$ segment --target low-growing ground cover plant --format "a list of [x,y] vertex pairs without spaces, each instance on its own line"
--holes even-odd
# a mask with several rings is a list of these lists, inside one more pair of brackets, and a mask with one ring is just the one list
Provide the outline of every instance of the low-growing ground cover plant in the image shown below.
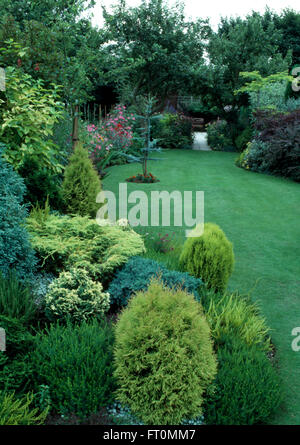
[[152,246],[154,250],[160,253],[167,253],[174,250],[175,235],[174,231],[172,234],[166,233],[164,234],[158,233],[156,237],[155,238],[155,234],[152,238]]
[[31,236],[31,241],[39,259],[39,264],[45,272],[52,273],[57,276],[64,270],[69,270],[74,267],[86,269],[92,279],[99,280],[104,284],[109,281],[115,269],[121,266],[132,256],[143,253],[145,249],[142,238],[128,226],[114,225],[100,226],[96,221],[86,217],[79,217],[61,216],[40,211],[31,214],[27,221],[27,226]]
[[170,288],[179,287],[194,295],[195,299],[200,300],[201,289],[204,287],[202,281],[186,273],[168,270],[166,266],[163,264],[147,258],[137,257],[132,257],[116,274],[114,278],[111,282],[108,288],[111,304],[114,304],[119,307],[126,306],[131,296],[132,296],[138,291],[146,290],[150,282],[153,277],[160,277],[161,281]]
[[133,414],[147,424],[179,424],[182,420],[200,416],[204,393],[215,377],[217,365],[213,350],[209,327],[204,317],[201,304],[195,300],[192,295],[183,290],[171,290],[158,281],[153,281],[145,292],[138,292],[130,301],[127,307],[122,313],[117,323],[116,330],[115,361],[115,376],[118,384],[117,399],[124,405],[129,407]]
[[[212,223],[204,223],[204,233],[200,236],[190,237],[185,241],[180,258],[180,264],[182,269],[197,277],[202,279],[209,289],[213,289],[217,292],[222,292],[226,287],[230,276],[233,270],[234,262],[234,257],[232,243],[226,237],[220,227]],[[198,227],[193,230],[197,231]]]

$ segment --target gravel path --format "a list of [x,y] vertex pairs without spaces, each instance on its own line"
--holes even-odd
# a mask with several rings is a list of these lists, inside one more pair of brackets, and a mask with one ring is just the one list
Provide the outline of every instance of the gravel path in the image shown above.
[[194,139],[193,150],[211,151],[211,148],[208,146],[207,141],[207,133],[205,132],[194,132]]

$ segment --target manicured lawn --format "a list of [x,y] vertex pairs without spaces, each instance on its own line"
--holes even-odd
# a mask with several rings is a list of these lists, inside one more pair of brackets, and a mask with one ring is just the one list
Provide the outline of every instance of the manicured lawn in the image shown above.
[[[150,171],[160,179],[160,183],[143,185],[128,183],[128,192],[135,190],[169,190],[203,190],[205,194],[205,221],[218,223],[234,245],[236,261],[235,270],[230,280],[229,287],[231,291],[237,289],[242,292],[250,292],[253,299],[260,302],[261,309],[273,331],[272,335],[277,351],[281,375],[284,381],[285,399],[284,406],[272,423],[283,424],[300,424],[300,352],[294,352],[291,348],[292,337],[291,330],[300,324],[300,185],[284,179],[245,171],[234,166],[235,153],[231,153],[172,150],[161,154],[162,161],[150,163]],[[142,168],[137,163],[110,168],[110,175],[103,181],[105,190],[110,190],[117,193],[119,182],[125,182],[126,178],[139,172]],[[168,232],[176,231],[178,239],[184,240],[184,228],[171,228]],[[161,228],[151,229],[159,232]]]

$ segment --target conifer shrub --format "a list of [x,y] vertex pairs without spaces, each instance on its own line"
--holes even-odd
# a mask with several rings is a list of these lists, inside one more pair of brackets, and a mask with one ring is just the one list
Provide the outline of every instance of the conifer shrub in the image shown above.
[[109,308],[109,293],[103,291],[102,283],[93,281],[89,276],[86,270],[73,268],[68,272],[63,272],[49,285],[48,292],[45,298],[45,312],[47,317],[51,320],[69,318],[75,321],[88,320],[89,318],[102,316]]
[[88,151],[84,148],[82,144],[78,143],[74,152],[69,159],[69,163],[66,168],[64,174],[64,179],[62,185],[62,194],[67,213],[72,214],[77,214],[81,216],[88,216],[95,217],[100,205],[96,203],[97,194],[101,192],[101,184],[100,179],[89,157]]
[[23,324],[20,320],[0,314],[0,327],[4,328],[6,333],[6,351],[0,353],[0,391],[5,389],[10,390],[17,391],[18,393],[26,391],[29,387],[29,383],[28,378],[30,374],[30,366],[28,358],[33,347],[34,341],[33,336]]
[[37,306],[35,303],[34,297],[30,287],[29,283],[20,282],[20,281],[16,275],[15,271],[9,271],[8,275],[5,278],[0,271],[0,314],[20,320],[22,323],[27,324],[32,321],[33,321],[37,313]]
[[121,269],[117,271],[115,277],[111,282],[108,288],[111,304],[121,307],[127,305],[129,299],[136,291],[146,290],[151,281],[152,277],[159,277],[165,285],[171,288],[174,287],[180,287],[188,292],[193,294],[196,300],[200,300],[199,292],[203,286],[202,281],[188,274],[173,270],[169,270],[164,264],[147,258],[137,257],[132,257]]
[[14,393],[8,393],[0,390],[0,425],[39,425],[43,424],[46,418],[47,414],[47,410],[45,410],[41,413],[38,412],[38,409],[31,406],[35,395],[29,393],[21,399],[16,399]]
[[88,217],[71,217],[67,215],[62,216],[44,211],[39,210],[31,213],[27,221],[27,226],[32,239],[32,244],[37,254],[40,266],[44,272],[53,274],[57,277],[61,271],[68,270],[75,267],[87,270],[91,278],[105,285],[112,277],[115,270],[126,262],[132,256],[138,255],[145,252],[144,243],[141,236],[135,232],[128,226],[101,226]]
[[216,378],[214,391],[211,391],[205,402],[205,420],[207,424],[220,425],[250,425],[262,423],[266,423],[279,407],[282,401],[282,385],[278,373],[265,353],[254,345],[247,345],[244,341],[237,337],[227,336],[223,345],[218,347],[218,373]]
[[49,388],[49,397],[51,401],[51,411],[58,414],[67,415],[72,413],[82,418],[99,411],[100,407],[105,407],[113,402],[113,393],[115,389],[113,374],[113,353],[114,333],[111,325],[104,321],[99,322],[95,319],[89,322],[84,321],[80,324],[74,325],[69,321],[63,326],[58,323],[50,325],[45,332],[39,332],[35,338],[35,346],[30,358],[33,369],[32,380],[36,393],[43,384]]
[[[234,266],[234,256],[232,243],[226,237],[220,227],[212,223],[206,223],[204,226],[204,233],[200,236],[190,237],[185,241],[180,258],[180,267],[192,275],[201,279],[206,284],[208,289],[213,289],[217,292],[221,292],[225,290]],[[194,230],[199,230],[198,225]]]
[[21,278],[28,278],[34,272],[36,261],[32,247],[31,247],[28,235],[24,226],[27,215],[27,209],[23,204],[23,196],[25,192],[24,181],[3,158],[2,153],[4,146],[0,143],[0,270],[5,277],[11,269],[15,269],[17,275]]
[[210,330],[203,313],[201,304],[195,300],[192,295],[181,289],[170,289],[157,280],[153,280],[145,292],[139,292],[129,301],[128,306],[124,309],[116,326],[115,365],[115,376],[118,384],[117,399],[121,404],[129,407],[131,412],[147,424],[179,424],[184,419],[191,419],[201,415],[201,408],[203,401],[203,394],[215,377],[217,366],[210,334]]

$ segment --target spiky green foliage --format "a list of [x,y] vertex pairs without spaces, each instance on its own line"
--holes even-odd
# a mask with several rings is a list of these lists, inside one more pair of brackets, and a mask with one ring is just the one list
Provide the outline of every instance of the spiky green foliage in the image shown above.
[[37,305],[36,305],[29,285],[19,281],[14,271],[10,271],[5,278],[0,271],[0,313],[9,317],[17,319],[24,323],[27,323],[33,320],[37,311]]
[[45,212],[43,217],[41,210],[30,215],[28,219],[28,229],[32,237],[32,244],[36,251],[44,270],[57,275],[63,270],[69,270],[74,267],[86,269],[91,277],[103,283],[111,278],[115,269],[125,263],[129,257],[143,253],[145,249],[142,238],[128,226],[100,226],[93,220],[87,217],[76,217],[53,215]]
[[89,157],[88,151],[84,148],[82,144],[78,143],[73,154],[71,155],[68,166],[66,168],[64,174],[64,178],[62,186],[62,194],[67,213],[72,214],[77,214],[83,216],[88,216],[95,217],[100,205],[96,203],[97,194],[101,192],[101,184],[100,179]]
[[88,273],[83,269],[72,268],[69,272],[63,272],[50,284],[48,292],[45,298],[45,313],[50,320],[59,319],[70,318],[75,321],[87,320],[92,317],[103,315],[109,308],[109,293],[103,292],[103,288],[101,282],[96,282],[89,278]]
[[204,317],[201,304],[196,301],[193,296],[182,290],[173,290],[154,279],[146,292],[138,292],[129,302],[128,306],[122,313],[116,327],[116,336],[115,359],[116,369],[115,374],[118,384],[117,397],[121,403],[130,407],[131,411],[147,424],[178,424],[184,419],[200,416],[203,399],[203,393],[215,376],[217,367],[210,335],[209,327]]
[[213,339],[218,344],[222,344],[225,336],[230,336],[239,338],[249,346],[254,345],[263,350],[268,351],[270,348],[270,330],[267,325],[265,319],[261,316],[258,305],[237,294],[225,295],[218,299],[212,298],[206,311],[206,317],[211,329]]
[[39,425],[43,424],[46,418],[48,411],[47,409],[40,413],[39,413],[37,408],[33,408],[30,406],[33,402],[34,396],[33,394],[28,394],[21,399],[17,399],[14,397],[14,393],[10,393],[0,392],[0,425]]
[[[232,244],[226,237],[220,227],[212,223],[204,223],[204,231],[201,236],[189,237],[184,244],[180,259],[180,267],[196,277],[201,278],[208,288],[217,291],[223,291],[226,287],[230,276],[233,270],[234,262],[234,256]],[[194,230],[199,232],[199,225]]]
[[205,403],[205,420],[207,424],[230,425],[250,425],[267,422],[272,414],[276,412],[282,400],[282,392],[281,381],[275,369],[266,354],[252,345],[247,345],[240,339],[227,338],[225,344],[218,349],[218,358],[219,368],[217,377],[215,383],[215,391],[210,393]]
[[0,326],[6,330],[6,352],[0,352],[0,390],[14,390],[22,393],[28,389],[28,377],[30,373],[30,366],[28,360],[28,356],[32,350],[33,344],[33,336],[23,324],[20,320],[8,317],[1,314],[0,317]]
[[113,348],[114,336],[112,326],[104,322],[99,323],[94,319],[91,323],[83,322],[79,325],[73,325],[68,321],[65,327],[58,324],[52,325],[43,333],[39,333],[35,339],[35,347],[31,355],[31,360],[34,371],[32,378],[37,390],[42,385],[47,385],[49,389],[49,396],[51,400],[51,406],[54,411],[61,414],[68,414],[72,413],[84,417],[95,412],[112,402],[115,386],[113,376]]

